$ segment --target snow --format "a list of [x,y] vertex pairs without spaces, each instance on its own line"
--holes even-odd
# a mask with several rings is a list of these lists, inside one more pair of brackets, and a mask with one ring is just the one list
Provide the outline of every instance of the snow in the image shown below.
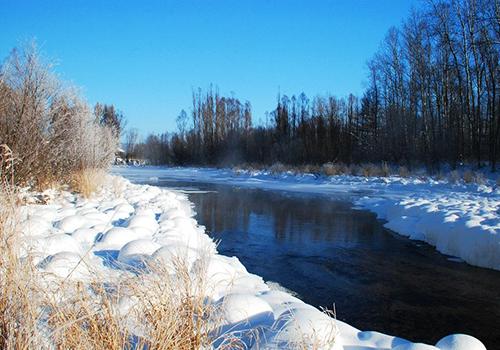
[[485,180],[484,184],[451,183],[445,180],[417,177],[403,178],[398,176],[369,178],[343,175],[329,177],[310,174],[294,174],[290,172],[282,174],[274,174],[264,171],[233,171],[229,169],[197,168],[164,168],[153,167],[137,170],[126,168],[113,168],[115,173],[126,173],[127,177],[141,181],[152,177],[166,178],[185,181],[195,181],[226,184],[245,187],[326,195],[352,201],[355,208],[369,210],[377,214],[378,218],[386,221],[385,226],[390,229],[413,240],[425,241],[442,253],[459,259],[476,266],[500,270],[500,189],[493,180]]
[[[131,264],[135,266],[134,273],[153,273],[145,270],[141,272],[141,262],[149,261],[163,264],[172,275],[176,273],[173,267],[178,259],[186,261],[186,267],[191,276],[206,276],[205,301],[219,307],[223,323],[222,327],[217,326],[213,331],[217,339],[215,346],[223,347],[226,336],[239,336],[246,349],[269,349],[286,348],[293,344],[309,348],[337,350],[396,349],[484,349],[478,340],[469,336],[453,335],[443,339],[435,346],[413,343],[403,339],[372,331],[361,331],[341,321],[335,319],[283,290],[272,290],[261,277],[248,272],[236,257],[228,257],[217,254],[216,245],[193,218],[194,212],[186,195],[152,186],[133,184],[123,178],[109,176],[102,191],[89,200],[67,193],[54,197],[52,205],[27,205],[21,208],[25,241],[24,254],[35,251],[38,259],[37,267],[49,278],[71,279],[77,281],[90,281],[95,275],[112,277],[117,273],[127,273]],[[117,302],[117,310],[123,314],[137,303],[134,295],[122,295]],[[407,209],[414,215],[420,213],[418,206],[410,203]],[[431,200],[427,205],[437,209],[439,203]],[[115,192],[118,183],[123,189],[118,196]],[[482,211],[488,212],[484,207],[476,209],[476,216]],[[488,222],[495,225],[496,217],[491,216]],[[381,206],[389,206],[384,202],[376,202]],[[406,210],[394,205],[396,210]]]
[[435,345],[439,348],[443,350],[486,350],[485,346],[480,342],[476,339],[470,336],[462,334],[455,334],[444,337]]

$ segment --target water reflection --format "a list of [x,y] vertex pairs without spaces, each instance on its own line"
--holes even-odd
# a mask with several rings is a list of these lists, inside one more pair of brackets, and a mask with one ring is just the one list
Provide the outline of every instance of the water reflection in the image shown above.
[[159,183],[168,186],[195,186],[202,190],[213,190],[217,192],[188,194],[195,206],[198,221],[205,226],[213,237],[220,240],[219,251],[227,255],[236,255],[250,271],[295,291],[305,301],[316,306],[330,307],[335,303],[339,318],[361,329],[375,330],[433,344],[443,336],[452,333],[468,333],[480,338],[490,349],[500,342],[500,272],[472,267],[467,264],[452,262],[428,245],[408,240],[385,229],[372,213],[352,210],[349,202],[329,200],[320,196],[288,195],[282,193],[209,184],[172,182],[165,179]]

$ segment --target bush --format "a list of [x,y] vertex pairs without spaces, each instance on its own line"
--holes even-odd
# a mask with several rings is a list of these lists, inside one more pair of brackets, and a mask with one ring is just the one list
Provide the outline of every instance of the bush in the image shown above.
[[285,172],[289,170],[288,169],[285,165],[280,162],[275,162],[269,169],[269,171],[273,174],[280,174]]
[[468,170],[463,173],[463,179],[465,183],[471,183],[475,181],[475,175],[473,171]]
[[340,169],[338,165],[334,163],[325,163],[321,168],[322,173],[327,176],[333,176],[341,174]]
[[382,162],[382,164],[380,168],[380,176],[382,176],[387,177],[391,175],[391,170],[387,162]]
[[47,187],[57,182],[69,182],[73,173],[89,168],[106,168],[113,160],[119,137],[115,129],[109,125],[100,123],[86,102],[82,100],[76,89],[64,86],[52,72],[52,66],[41,59],[33,43],[19,50],[14,50],[1,68],[0,75],[0,144],[8,144],[16,161],[16,180],[18,184],[35,186],[40,189]]
[[399,176],[405,178],[409,176],[410,174],[408,168],[405,166],[400,166],[398,170],[398,172]]
[[481,185],[485,184],[486,180],[484,174],[480,171],[476,171],[474,175],[475,180],[474,178],[475,183]]
[[448,178],[451,183],[457,183],[460,179],[460,175],[458,171],[456,170],[454,170],[449,173]]
[[378,176],[382,173],[381,168],[371,163],[367,163],[369,164],[363,164],[361,167],[361,175],[365,177],[369,177]]

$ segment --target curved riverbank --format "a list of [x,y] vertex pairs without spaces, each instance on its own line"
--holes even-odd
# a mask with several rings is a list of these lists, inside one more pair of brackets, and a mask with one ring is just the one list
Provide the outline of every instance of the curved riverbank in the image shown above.
[[[214,305],[220,314],[219,323],[212,331],[212,335],[217,335],[215,345],[220,345],[235,335],[248,347],[261,348],[280,348],[303,344],[319,344],[321,348],[342,349],[375,349],[436,348],[422,345],[417,345],[403,339],[375,332],[362,332],[341,321],[336,321],[313,307],[282,291],[273,290],[258,276],[248,273],[237,258],[229,258],[217,254],[214,243],[192,217],[194,213],[186,195],[147,185],[135,185],[120,177],[109,177],[102,191],[88,201],[70,193],[62,193],[52,198],[50,205],[30,205],[22,207],[23,219],[23,233],[30,246],[30,250],[39,260],[38,266],[47,277],[89,282],[90,274],[109,277],[130,272],[130,266],[136,267],[147,261],[160,261],[168,266],[177,257],[182,256],[189,266],[189,275],[194,279],[199,279],[201,273],[205,282],[203,289],[207,302]],[[119,309],[125,312],[131,306],[129,301],[133,294],[119,299]],[[445,346],[440,349],[452,349]]]

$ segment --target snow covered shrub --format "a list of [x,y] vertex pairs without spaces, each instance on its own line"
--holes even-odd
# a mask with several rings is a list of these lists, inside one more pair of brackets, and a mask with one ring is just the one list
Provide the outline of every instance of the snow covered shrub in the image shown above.
[[458,171],[456,170],[454,170],[449,173],[448,178],[449,182],[453,183],[457,183],[460,179],[460,175]]
[[361,175],[365,177],[367,177],[380,176],[381,172],[381,168],[376,165],[372,163],[367,163],[369,164],[363,164],[361,167]]
[[387,162],[382,162],[380,169],[380,175],[386,177],[390,176],[391,174],[391,170]]
[[280,162],[275,162],[269,169],[269,171],[273,174],[280,174],[285,172],[288,170],[286,166]]
[[96,168],[104,168],[111,162],[119,137],[108,125],[101,125],[88,106],[79,96],[75,89],[65,87],[52,71],[52,66],[41,59],[33,43],[19,50],[14,50],[2,66],[0,72],[0,144],[8,144],[18,162],[16,169],[16,180],[19,184],[35,186],[41,188],[49,186],[53,183],[67,180],[72,173],[89,167]]
[[84,197],[89,198],[93,193],[97,192],[98,188],[102,185],[103,179],[105,178],[105,174],[103,170],[98,168],[85,168],[72,174],[70,181],[71,188],[78,193],[82,194]]
[[470,170],[468,170],[463,173],[463,179],[465,183],[470,183],[474,182],[475,178],[474,172]]
[[340,170],[338,165],[334,163],[325,163],[321,168],[322,173],[327,176],[333,176],[341,174]]
[[477,184],[481,185],[485,184],[486,180],[484,175],[483,172],[479,171],[476,171],[474,175],[474,182]]
[[303,165],[295,167],[293,171],[298,174],[317,174],[321,173],[321,167],[311,164],[306,164],[304,165]]
[[409,176],[410,174],[408,168],[405,166],[400,166],[398,170],[398,172],[399,176],[404,178]]
[[347,173],[353,176],[358,176],[362,174],[362,170],[360,166],[355,164],[350,164],[352,165],[347,166]]

